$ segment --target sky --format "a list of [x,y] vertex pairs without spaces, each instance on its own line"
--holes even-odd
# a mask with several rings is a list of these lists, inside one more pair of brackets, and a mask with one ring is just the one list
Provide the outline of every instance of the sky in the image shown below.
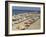
[[23,7],[17,6],[13,6],[12,9],[12,13],[15,14],[23,13],[27,13],[28,11],[28,13],[31,12],[36,13],[40,13],[40,7]]

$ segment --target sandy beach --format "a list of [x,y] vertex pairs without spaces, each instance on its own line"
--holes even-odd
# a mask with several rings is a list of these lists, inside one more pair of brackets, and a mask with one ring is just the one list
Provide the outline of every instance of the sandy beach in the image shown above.
[[[40,29],[40,19],[38,19],[36,20],[37,17],[34,16],[39,16],[39,14],[30,14],[31,16],[29,17],[33,16],[31,17],[35,17],[36,22],[35,20],[32,24],[29,24],[29,27],[25,27],[27,26],[23,23],[26,22],[30,19],[32,18],[27,17],[29,18],[25,18],[21,20],[20,19],[21,22],[17,24],[16,23],[16,22],[20,22],[18,21],[14,22],[16,21],[12,21],[12,29],[15,30],[24,30],[28,29],[26,30],[36,29]],[[14,17],[11,18],[16,19]],[[24,17],[25,17],[25,16],[24,15]],[[17,18],[18,18],[18,17],[17,16]],[[19,16],[19,18],[20,18],[20,17]],[[23,20],[25,21],[22,21]]]

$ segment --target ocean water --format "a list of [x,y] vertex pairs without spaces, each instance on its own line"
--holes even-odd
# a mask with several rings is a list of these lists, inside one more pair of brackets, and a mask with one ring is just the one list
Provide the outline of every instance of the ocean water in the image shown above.
[[39,15],[40,11],[40,7],[25,7],[13,6],[12,9],[12,14],[14,15],[22,13],[33,13],[31,12],[35,13],[38,13]]

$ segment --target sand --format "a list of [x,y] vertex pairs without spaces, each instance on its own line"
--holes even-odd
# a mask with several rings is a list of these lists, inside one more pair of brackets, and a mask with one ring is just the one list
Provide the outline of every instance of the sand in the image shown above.
[[[31,24],[28,28],[26,27],[25,26],[24,22],[19,23],[17,24],[13,24],[16,22],[11,21],[13,22],[12,29],[15,30],[19,30],[23,29],[27,30],[25,29],[30,30],[34,29],[32,30],[36,29],[40,29],[40,19],[38,19],[38,20]],[[33,14],[33,16],[36,15],[38,14]],[[24,20],[26,21],[30,20],[28,19],[29,20]],[[39,17],[39,14],[38,15]],[[14,17],[14,19],[15,19],[15,18]]]

